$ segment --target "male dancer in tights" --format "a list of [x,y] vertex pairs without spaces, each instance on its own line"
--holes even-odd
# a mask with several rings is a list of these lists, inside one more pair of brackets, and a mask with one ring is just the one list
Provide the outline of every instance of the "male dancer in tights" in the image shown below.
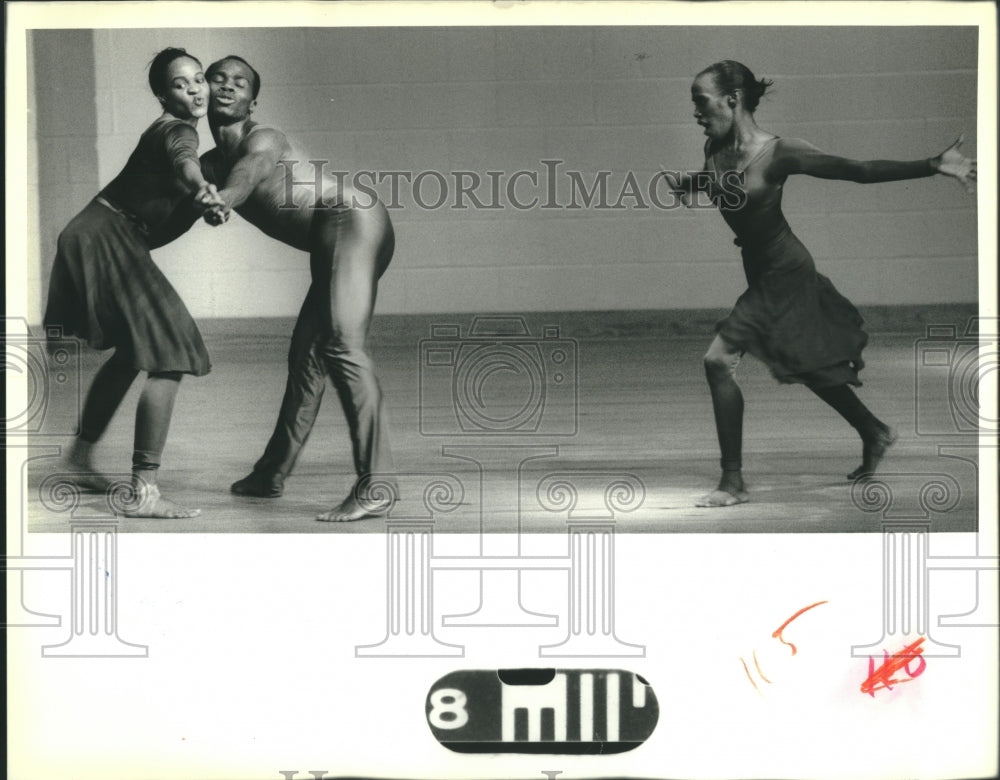
[[209,122],[217,147],[201,157],[206,178],[217,185],[223,208],[205,212],[206,221],[217,224],[232,208],[267,235],[309,253],[312,283],[294,329],[288,359],[288,378],[277,424],[264,452],[249,475],[231,485],[233,494],[277,498],[313,426],[329,375],[337,391],[349,426],[357,482],[344,501],[316,518],[325,521],[351,521],[385,514],[390,502],[365,492],[366,478],[374,474],[391,481],[393,470],[381,390],[365,345],[375,302],[378,282],[390,262],[394,246],[394,232],[386,209],[370,192],[359,193],[341,181],[317,175],[317,164],[279,130],[252,121],[261,76],[241,57],[229,56],[212,64],[206,72],[210,87]]

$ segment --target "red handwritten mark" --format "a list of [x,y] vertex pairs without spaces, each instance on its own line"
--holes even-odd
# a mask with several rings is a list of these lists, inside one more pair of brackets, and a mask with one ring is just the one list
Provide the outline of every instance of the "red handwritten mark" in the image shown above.
[[770,684],[773,683],[764,674],[760,667],[759,662],[756,655],[756,651],[754,648],[753,654],[753,658],[756,669],[761,678],[766,682]]
[[759,688],[752,678],[750,671],[744,659],[741,656],[740,660],[746,674],[749,680],[755,689],[760,693]]
[[[756,649],[753,652],[753,660],[757,672],[763,681],[769,684],[773,682],[766,677],[761,668],[756,653]],[[741,656],[740,660],[747,676],[754,688],[760,693],[760,689],[755,682],[744,659]]]
[[[797,654],[797,647],[792,643],[785,640],[782,633],[786,627],[801,615],[809,610],[828,602],[827,600],[823,600],[810,605],[801,609],[795,613],[776,630],[772,634],[772,638],[776,638],[784,644],[788,645],[791,649],[791,653],[793,656]],[[772,681],[766,677],[761,668],[756,653],[756,649],[754,649],[753,654],[754,665],[758,674],[763,681],[772,685]],[[760,693],[760,690],[753,678],[745,660],[741,656],[740,660],[746,674],[754,688]]]
[[783,631],[790,623],[809,610],[829,602],[824,600],[805,607],[796,612],[777,629],[772,634],[772,638],[776,638],[784,644],[788,645],[791,649],[793,655],[797,654],[797,648],[793,643],[786,641],[782,635]]
[[[891,656],[884,650],[884,659],[882,665],[876,670],[874,658],[869,656],[869,676],[860,686],[860,691],[874,697],[876,691],[884,689],[892,690],[892,685],[911,681],[922,674],[926,668],[926,660],[922,657],[924,637],[920,637],[916,641],[905,647],[902,651]],[[892,676],[902,669],[909,678],[896,678]],[[915,659],[918,663],[915,671],[910,671],[910,665]]]

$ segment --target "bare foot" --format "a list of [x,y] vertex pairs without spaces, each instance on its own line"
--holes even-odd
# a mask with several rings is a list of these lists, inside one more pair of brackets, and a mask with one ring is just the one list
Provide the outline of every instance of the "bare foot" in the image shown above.
[[232,494],[265,498],[277,498],[283,494],[283,476],[279,474],[270,475],[255,471],[242,479],[232,483],[230,490]]
[[189,509],[161,497],[158,486],[154,485],[142,485],[135,488],[135,497],[125,508],[123,513],[126,517],[137,518],[182,519],[197,517],[201,513],[201,509]]
[[393,503],[392,499],[385,498],[377,500],[360,498],[352,491],[340,504],[329,511],[316,516],[317,521],[330,522],[349,522],[373,518],[383,517],[387,514]]
[[695,502],[695,507],[726,507],[748,502],[749,498],[742,477],[741,471],[724,469],[718,485],[716,489]]
[[747,492],[740,490],[732,492],[719,488],[697,500],[695,504],[696,507],[726,507],[748,502],[749,498]]
[[897,432],[889,426],[880,425],[871,436],[863,439],[863,460],[861,465],[846,476],[850,480],[855,480],[873,475],[888,450],[896,441],[898,437]]

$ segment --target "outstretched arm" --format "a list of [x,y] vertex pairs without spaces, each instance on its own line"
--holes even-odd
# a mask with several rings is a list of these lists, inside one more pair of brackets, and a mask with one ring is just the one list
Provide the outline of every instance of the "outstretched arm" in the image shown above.
[[173,122],[167,130],[164,139],[167,154],[176,175],[188,191],[196,193],[197,201],[207,207],[211,205],[221,205],[214,186],[208,182],[203,174],[198,155],[198,135],[194,128],[182,122]]
[[245,153],[234,165],[226,179],[223,189],[218,192],[226,210],[236,208],[243,204],[262,181],[271,174],[284,153],[286,142],[283,134],[275,130],[261,129],[249,136],[245,144]]
[[964,157],[958,150],[964,139],[960,138],[937,157],[910,161],[881,160],[859,161],[827,154],[807,143],[799,140],[783,140],[776,151],[771,171],[779,176],[805,174],[820,178],[852,181],[859,183],[876,183],[926,177],[940,173],[955,178],[970,191],[974,188],[976,177],[976,162]]
[[196,190],[180,200],[168,218],[153,230],[149,237],[150,249],[157,249],[177,239],[191,228],[193,224],[203,217],[213,225],[222,224],[229,216],[223,212],[215,185],[210,181],[213,177],[213,164],[218,151],[212,149],[199,160],[196,155],[192,164],[198,167],[197,173],[190,169],[190,160],[185,156],[180,160],[188,171],[191,182],[200,179],[201,183]]

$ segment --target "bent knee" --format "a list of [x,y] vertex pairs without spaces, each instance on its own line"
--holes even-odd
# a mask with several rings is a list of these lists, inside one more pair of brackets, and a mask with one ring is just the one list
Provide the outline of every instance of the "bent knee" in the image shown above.
[[370,316],[345,316],[341,311],[333,311],[331,318],[330,328],[328,334],[327,343],[335,346],[339,349],[353,351],[367,352],[368,333],[370,320]]
[[370,363],[371,359],[367,347],[365,335],[361,333],[344,332],[334,329],[330,337],[322,346],[320,350],[324,357],[333,357],[361,363]]
[[703,363],[706,374],[709,378],[723,378],[734,375],[739,361],[739,355],[717,352],[710,350],[703,356]]
[[724,355],[710,350],[702,357],[704,367],[708,370],[724,369],[729,366],[729,362]]

